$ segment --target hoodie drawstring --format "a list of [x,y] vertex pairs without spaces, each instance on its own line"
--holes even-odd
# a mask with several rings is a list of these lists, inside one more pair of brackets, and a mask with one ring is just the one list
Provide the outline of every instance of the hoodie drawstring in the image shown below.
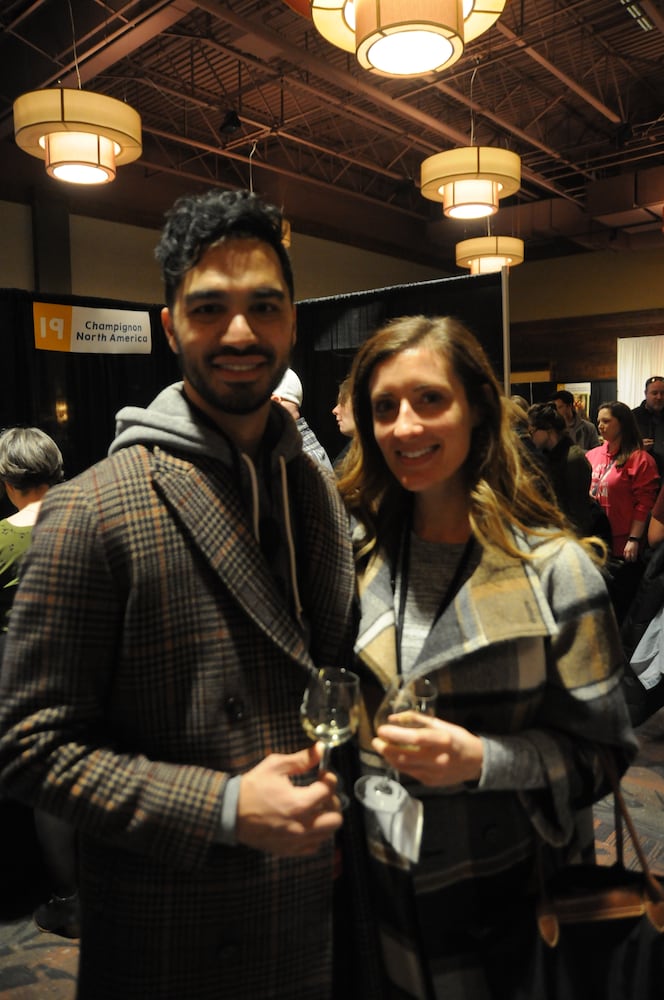
[[299,625],[303,628],[302,608],[297,580],[295,547],[293,538],[289,499],[286,464],[284,457],[280,455],[279,460],[281,476],[282,496],[284,515],[284,524],[288,546],[289,560],[295,615]]
[[252,514],[253,530],[256,541],[260,546],[259,509],[259,497],[257,477],[254,465],[249,456],[242,452],[240,457],[244,460],[248,470],[251,485],[252,499]]
[[[288,551],[288,559],[293,598],[295,616],[299,626],[303,629],[303,609],[301,603],[297,579],[297,569],[295,547],[292,528],[286,464],[284,457],[280,455],[279,459],[283,509],[284,515],[284,526]],[[254,464],[247,454],[240,453],[247,467],[251,484],[252,500],[252,518],[253,530],[256,541],[260,545],[259,510],[260,506],[257,476]]]

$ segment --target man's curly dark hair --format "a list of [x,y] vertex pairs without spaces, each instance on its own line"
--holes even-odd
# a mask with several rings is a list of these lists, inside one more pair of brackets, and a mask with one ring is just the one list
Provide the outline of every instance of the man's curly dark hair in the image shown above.
[[270,245],[275,251],[281,264],[284,280],[294,301],[294,283],[290,259],[282,241],[282,213],[278,209],[247,190],[227,191],[214,189],[199,195],[187,195],[180,197],[166,214],[166,222],[154,254],[161,267],[167,307],[172,308],[177,291],[185,275],[199,260],[208,247],[223,238],[256,238]]

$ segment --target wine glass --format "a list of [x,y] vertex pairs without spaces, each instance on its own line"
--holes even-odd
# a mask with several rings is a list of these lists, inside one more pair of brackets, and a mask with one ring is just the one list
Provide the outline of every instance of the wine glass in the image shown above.
[[[410,678],[400,675],[393,680],[386,692],[374,716],[374,730],[387,723],[395,725],[400,724],[399,718],[393,718],[407,712],[411,714],[401,724],[410,728],[418,728],[423,724],[411,713],[418,713],[422,715],[435,716],[437,692],[433,683],[424,677]],[[378,811],[393,812],[399,809],[407,793],[400,783],[398,771],[386,764],[386,773],[382,775],[365,775],[356,781],[354,789],[357,798],[368,808]]]
[[[359,705],[360,699],[358,676],[345,668],[323,667],[310,680],[305,690],[300,710],[302,726],[310,739],[324,743],[324,752],[319,764],[319,773],[329,769],[329,760],[332,749],[350,740],[358,728],[360,711]],[[348,797],[338,790],[337,794],[343,808],[348,805]]]

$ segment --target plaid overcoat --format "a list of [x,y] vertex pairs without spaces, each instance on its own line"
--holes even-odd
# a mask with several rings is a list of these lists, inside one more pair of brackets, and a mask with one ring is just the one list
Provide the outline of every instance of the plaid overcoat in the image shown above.
[[220,821],[220,796],[229,775],[246,771],[272,752],[290,753],[308,745],[298,719],[301,696],[313,664],[339,664],[352,646],[353,565],[346,518],[334,486],[302,455],[288,463],[289,493],[298,540],[299,586],[311,629],[310,651],[284,605],[228,471],[214,458],[189,458],[136,444],[121,451],[46,496],[12,612],[0,701],[0,776],[7,792],[76,824],[80,837],[82,921],[79,1000],[208,1000],[292,1000],[330,995],[332,848],[311,859],[279,859],[243,847],[212,844]]
[[[374,898],[390,976],[399,987],[385,997],[453,997],[463,1000],[488,1000],[489,994],[481,962],[482,949],[500,968],[518,957],[502,955],[498,931],[509,928],[508,906],[532,889],[536,833],[546,845],[550,866],[581,859],[594,845],[590,805],[609,788],[596,754],[597,746],[609,748],[622,774],[636,748],[621,690],[623,656],[606,588],[600,574],[577,542],[519,537],[520,544],[535,555],[528,562],[484,546],[476,569],[429,633],[412,674],[431,678],[438,690],[437,715],[484,737],[484,772],[478,788],[433,789],[410,784],[410,791],[424,802],[422,849],[419,864],[410,866],[392,852],[375,825],[370,831],[375,887]],[[361,734],[363,760],[369,769],[379,763],[370,747],[369,717],[397,669],[395,615],[391,565],[378,551],[360,575],[361,620],[356,644],[357,664],[369,713]],[[545,784],[534,788],[521,784],[530,769],[519,764],[534,754],[540,761]],[[476,946],[457,952],[458,933],[467,929]],[[415,956],[427,955],[423,970]],[[486,953],[495,944],[493,959]]]

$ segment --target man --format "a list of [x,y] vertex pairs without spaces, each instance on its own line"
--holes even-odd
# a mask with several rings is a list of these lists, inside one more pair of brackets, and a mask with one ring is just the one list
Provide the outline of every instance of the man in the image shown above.
[[325,450],[308,424],[300,413],[303,397],[303,389],[299,377],[293,369],[289,367],[272,396],[273,400],[281,404],[292,416],[301,435],[304,452],[308,454],[317,462],[325,468],[332,472],[332,464]]
[[349,450],[356,429],[352,406],[351,391],[351,379],[349,374],[339,385],[336,405],[331,412],[335,416],[339,432],[350,439],[335,459],[334,464],[335,470],[339,470]]
[[560,390],[550,397],[558,412],[564,419],[567,432],[573,442],[586,452],[599,445],[599,437],[596,427],[591,421],[583,419],[575,407],[573,394],[566,390]]
[[632,410],[643,441],[643,445],[656,461],[660,475],[664,474],[664,377],[652,376],[645,381],[645,397],[641,404]]
[[111,456],[45,498],[15,602],[6,649],[0,695],[0,776],[6,791],[77,826],[80,840],[81,947],[78,1000],[145,1000],[329,997],[331,992],[331,909],[334,836],[342,822],[332,774],[315,775],[321,747],[308,745],[298,717],[302,693],[315,665],[345,663],[352,636],[353,569],[344,513],[333,486],[301,455],[301,440],[292,419],[269,399],[287,367],[296,332],[292,274],[281,240],[281,214],[247,192],[213,192],[175,202],[157,249],[167,292],[162,322],[169,345],[179,358],[184,381],[166,388],[146,410],[131,406],[120,411]]

